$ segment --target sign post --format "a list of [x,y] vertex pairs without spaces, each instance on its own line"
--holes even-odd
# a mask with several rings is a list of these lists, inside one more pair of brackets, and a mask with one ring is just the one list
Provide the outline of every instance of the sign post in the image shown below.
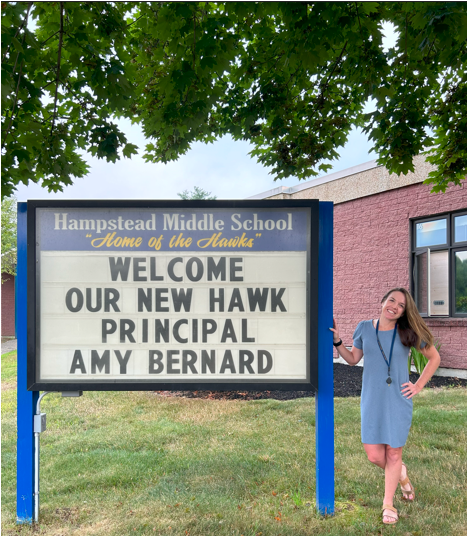
[[333,324],[333,202],[320,202],[319,253],[319,310],[318,389],[315,396],[316,426],[316,499],[318,511],[323,515],[334,515],[335,492],[334,487],[334,418],[333,395],[333,358],[332,333],[329,329]]
[[27,255],[27,203],[18,203],[17,218],[17,284],[16,288],[17,332],[18,339],[17,352],[17,520],[18,524],[32,523],[35,503],[34,488],[35,472],[34,439],[33,431],[34,425],[34,415],[39,392],[27,390]]

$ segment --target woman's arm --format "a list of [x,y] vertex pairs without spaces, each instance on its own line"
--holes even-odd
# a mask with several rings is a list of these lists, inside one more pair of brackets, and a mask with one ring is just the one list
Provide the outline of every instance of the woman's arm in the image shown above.
[[363,356],[363,350],[357,348],[353,346],[350,351],[342,344],[336,348],[339,354],[348,364],[353,366],[357,364],[361,360]]
[[[343,341],[336,349],[338,353],[347,363],[351,365],[355,365],[362,359],[363,355],[363,350],[357,348],[353,346],[350,351],[345,347]],[[333,318],[333,328],[329,328],[333,333],[333,342],[336,343],[341,340],[335,320]]]
[[435,346],[428,347],[421,349],[422,354],[429,360],[415,385],[410,382],[402,384],[402,394],[408,399],[419,393],[428,382],[439,366],[440,362],[440,356]]

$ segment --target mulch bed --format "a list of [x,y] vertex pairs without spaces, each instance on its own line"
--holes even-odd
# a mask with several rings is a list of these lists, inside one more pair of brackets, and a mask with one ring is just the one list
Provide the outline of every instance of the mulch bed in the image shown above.
[[[157,393],[163,396],[174,397],[197,398],[219,400],[254,400],[265,399],[288,400],[307,397],[313,397],[316,391],[289,391],[275,390],[273,391],[158,391]],[[342,364],[334,364],[334,393],[336,397],[359,397],[361,392],[363,367],[354,367]],[[426,386],[428,388],[451,387],[467,387],[467,380],[450,377],[434,376]],[[414,383],[419,379],[418,374],[412,373],[409,380]]]

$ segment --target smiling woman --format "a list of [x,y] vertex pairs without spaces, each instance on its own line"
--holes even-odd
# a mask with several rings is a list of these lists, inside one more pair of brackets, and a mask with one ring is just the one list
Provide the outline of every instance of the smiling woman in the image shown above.
[[[398,519],[397,511],[393,506],[394,494],[399,482],[405,500],[411,501],[415,500],[415,491],[407,475],[407,468],[402,461],[402,449],[407,440],[412,420],[412,397],[420,392],[440,364],[440,356],[433,344],[433,337],[420,316],[411,296],[405,288],[395,288],[388,291],[381,301],[381,313],[378,319],[362,321],[358,325],[353,336],[353,345],[350,351],[342,344],[336,324],[331,329],[334,334],[334,345],[341,356],[351,365],[356,365],[365,355],[365,364],[363,374],[361,401],[361,437],[369,461],[385,470],[385,494],[383,504],[383,524],[395,524]],[[428,360],[427,366],[415,384],[410,383],[407,366],[407,360],[411,345],[422,352]]]

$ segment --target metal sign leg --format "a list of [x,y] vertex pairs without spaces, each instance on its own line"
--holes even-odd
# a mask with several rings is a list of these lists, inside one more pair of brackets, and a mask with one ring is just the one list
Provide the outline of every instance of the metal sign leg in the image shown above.
[[34,510],[35,453],[33,429],[34,415],[39,393],[27,391],[27,232],[27,203],[18,203],[17,215],[18,219],[17,252],[17,288],[16,299],[18,344],[17,349],[17,379],[18,383],[17,390],[17,523],[32,523]]
[[333,312],[333,204],[329,202],[319,202],[319,219],[320,223],[319,238],[319,317],[318,324],[319,334],[318,349],[319,353],[318,380],[318,390],[315,396],[316,426],[316,501],[318,511],[323,515],[333,515],[335,506],[334,473],[334,418],[333,395],[333,356],[332,333],[328,328],[332,326]]

